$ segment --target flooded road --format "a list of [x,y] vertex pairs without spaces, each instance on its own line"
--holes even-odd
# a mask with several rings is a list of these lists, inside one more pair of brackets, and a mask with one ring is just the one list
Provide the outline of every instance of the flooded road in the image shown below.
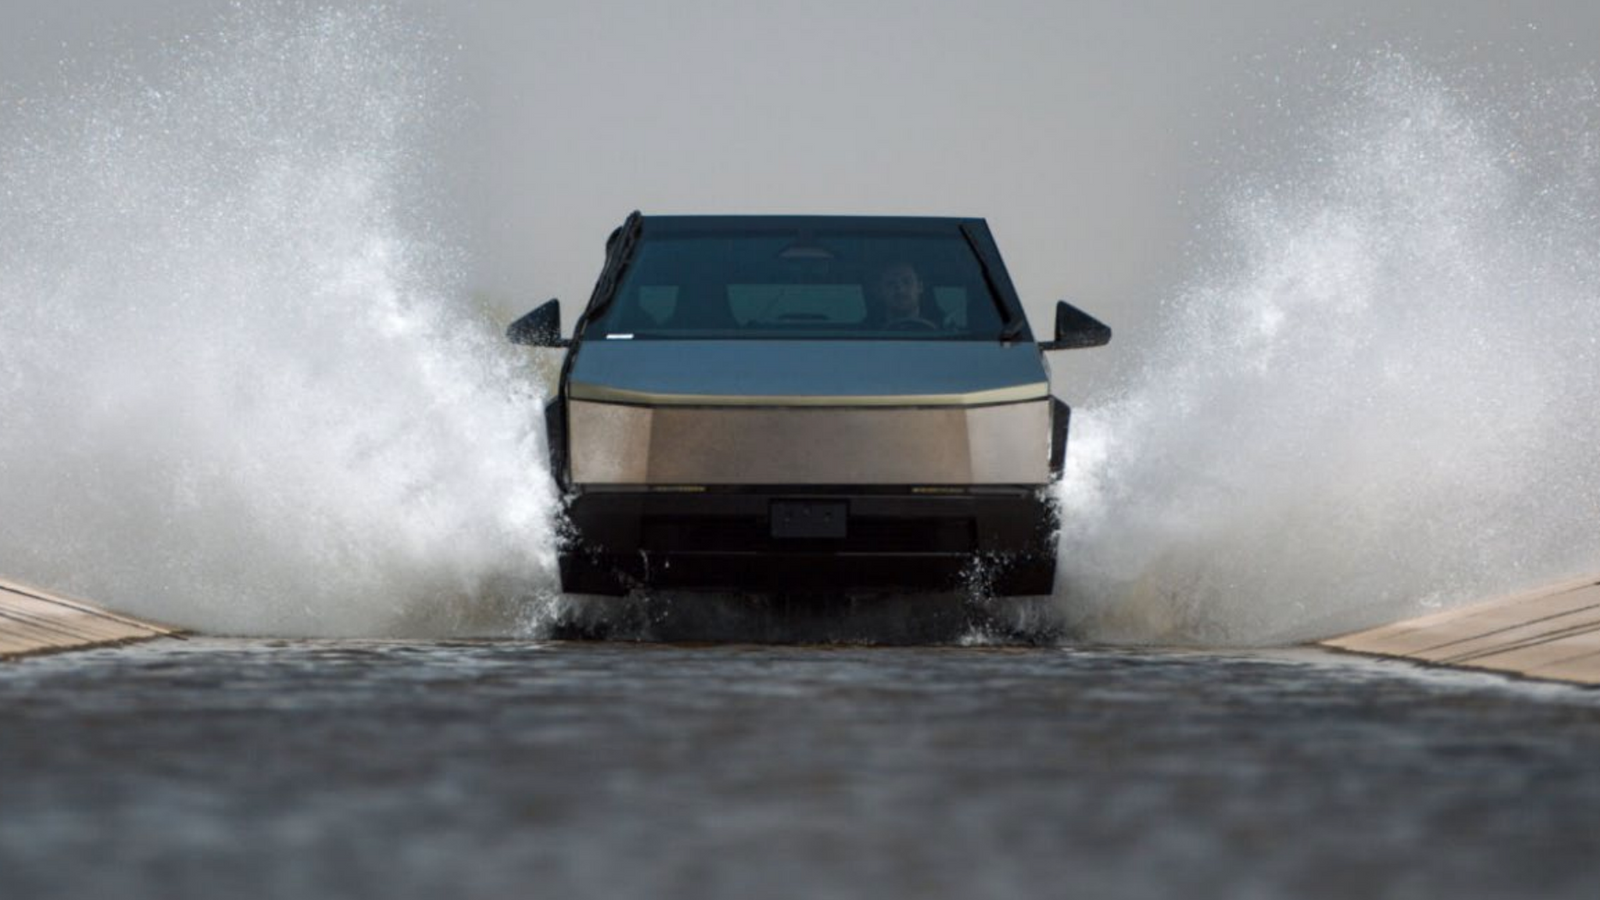
[[33,897],[508,897],[1057,897],[1061,896],[1400,897],[1593,897],[1600,865],[1600,692],[1297,651],[1193,652],[1064,647],[889,647],[477,642],[428,643],[204,639],[36,659],[0,667],[0,896]]

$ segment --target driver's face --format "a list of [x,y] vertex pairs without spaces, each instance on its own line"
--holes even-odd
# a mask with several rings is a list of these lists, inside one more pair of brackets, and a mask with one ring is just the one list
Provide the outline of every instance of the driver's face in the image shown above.
[[909,316],[918,312],[922,287],[920,279],[914,269],[908,265],[890,267],[879,274],[876,284],[879,295],[882,299],[886,310],[892,315]]

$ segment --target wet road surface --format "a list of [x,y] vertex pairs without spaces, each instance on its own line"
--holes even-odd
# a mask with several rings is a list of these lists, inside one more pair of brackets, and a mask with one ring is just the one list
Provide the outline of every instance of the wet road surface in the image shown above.
[[262,641],[203,639],[82,653],[0,666],[0,897],[860,897],[1594,897],[1600,881],[1600,692],[1296,651],[1218,653],[1080,648],[758,646],[613,643]]

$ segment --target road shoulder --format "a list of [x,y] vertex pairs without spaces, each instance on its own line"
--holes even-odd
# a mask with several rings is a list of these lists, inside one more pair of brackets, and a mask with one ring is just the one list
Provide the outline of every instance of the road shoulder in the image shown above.
[[1487,670],[1541,679],[1600,685],[1600,579],[1590,576],[1515,594],[1510,596],[1320,641],[1319,646],[1369,655],[1412,660],[1436,665]]
[[90,602],[0,578],[0,660],[14,659],[30,655],[97,646],[111,645],[181,635],[179,630],[142,621],[106,610]]

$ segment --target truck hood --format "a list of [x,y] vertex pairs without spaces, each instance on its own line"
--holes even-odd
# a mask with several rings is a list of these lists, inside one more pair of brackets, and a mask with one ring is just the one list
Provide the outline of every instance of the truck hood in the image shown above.
[[1031,342],[868,340],[743,341],[602,340],[583,342],[576,348],[565,386],[571,399],[654,406],[969,406],[1037,400],[1049,395],[1048,376],[1038,346]]

